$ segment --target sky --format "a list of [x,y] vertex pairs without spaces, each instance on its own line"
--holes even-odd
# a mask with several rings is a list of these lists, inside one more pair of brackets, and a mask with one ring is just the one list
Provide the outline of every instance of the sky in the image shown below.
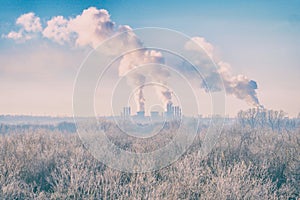
[[[72,97],[75,78],[81,64],[86,57],[96,44],[107,38],[114,31],[105,26],[105,32],[86,38],[84,34],[89,27],[83,27],[90,13],[104,9],[108,12],[103,14],[99,19],[104,19],[115,24],[115,29],[122,25],[129,25],[132,29],[147,27],[159,27],[171,29],[181,32],[188,36],[205,38],[206,44],[213,46],[213,56],[216,60],[229,63],[232,76],[242,74],[250,80],[256,80],[258,88],[255,90],[260,104],[269,109],[282,110],[292,117],[297,116],[300,111],[300,68],[299,64],[300,40],[300,1],[250,1],[198,1],[194,0],[186,1],[140,1],[136,0],[82,1],[77,0],[67,1],[37,1],[27,0],[5,1],[1,0],[0,17],[0,85],[1,94],[0,103],[0,114],[68,116],[72,115]],[[226,97],[226,113],[233,117],[240,109],[245,110],[253,106],[246,101],[228,93]],[[58,16],[62,16],[56,20],[63,25],[69,24],[66,29],[60,29],[60,34],[56,35],[46,29],[53,31],[55,27],[47,22]],[[90,9],[85,16],[76,21],[77,16],[83,16],[83,11],[94,6],[96,10]],[[209,114],[209,109],[203,108],[203,115]],[[109,115],[111,111],[105,111],[103,115]],[[204,102],[200,106],[205,107]],[[104,18],[109,16],[109,20]]]

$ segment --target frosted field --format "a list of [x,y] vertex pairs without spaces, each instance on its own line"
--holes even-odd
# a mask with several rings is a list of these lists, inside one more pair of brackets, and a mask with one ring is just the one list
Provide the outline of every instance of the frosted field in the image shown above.
[[[110,168],[95,159],[87,149],[83,146],[82,142],[76,133],[63,132],[57,129],[51,130],[43,128],[28,130],[15,130],[0,136],[0,199],[7,199],[179,199],[299,199],[299,157],[300,143],[298,122],[291,120],[285,122],[283,118],[278,120],[279,124],[276,129],[269,126],[269,122],[265,121],[265,126],[261,127],[262,123],[258,123],[253,127],[246,120],[250,118],[244,117],[229,125],[225,125],[216,144],[208,155],[202,156],[200,149],[207,129],[205,125],[201,126],[198,134],[190,148],[175,162],[161,169],[145,173],[134,173],[124,172]],[[178,128],[173,124],[163,130],[161,134],[146,141],[121,136],[116,127],[108,122],[103,122],[106,126],[108,137],[121,148],[133,152],[143,152],[160,147],[164,138],[172,139],[173,133]],[[295,126],[291,126],[293,121]]]

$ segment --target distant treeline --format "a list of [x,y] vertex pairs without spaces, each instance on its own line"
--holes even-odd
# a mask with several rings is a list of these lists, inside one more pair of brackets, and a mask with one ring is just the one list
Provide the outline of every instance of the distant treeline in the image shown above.
[[[262,109],[264,108],[253,108],[241,111],[238,113],[236,118],[224,118],[224,125],[231,125],[235,124],[242,127],[254,129],[270,129],[273,131],[281,132],[282,131],[292,131],[300,127],[300,112],[297,118],[289,118],[285,112],[281,111]],[[37,130],[58,131],[64,133],[76,133],[76,126],[73,122],[73,118],[69,117],[58,117],[36,116],[28,116],[22,115],[18,116],[8,115],[0,115],[0,134],[27,132],[28,130],[33,131]],[[114,118],[108,117],[109,118],[104,118],[99,121],[99,128],[107,131],[113,127],[118,127],[118,125],[114,123]],[[195,123],[199,122],[199,127],[204,128],[208,128],[211,122],[211,118],[204,118],[200,117],[198,118],[192,118],[195,122]],[[163,129],[168,129],[173,128],[180,125],[180,121],[176,120],[164,122]],[[80,123],[87,121],[88,123],[88,118],[82,118]],[[129,123],[130,126],[130,121],[123,121],[119,123]]]
[[76,131],[76,127],[74,123],[68,122],[61,122],[56,125],[46,124],[40,124],[42,125],[36,124],[20,124],[16,125],[6,124],[0,124],[0,134],[16,133],[31,131],[44,130],[53,131],[57,131],[65,133],[75,133]]
[[0,115],[0,123],[7,124],[54,124],[52,125],[57,124],[63,122],[73,122],[73,118],[71,117],[58,117],[44,116],[40,116],[22,115]]
[[258,108],[253,108],[245,111],[240,111],[237,116],[237,123],[243,127],[249,127],[253,129],[270,129],[274,131],[280,132],[284,130],[287,131],[292,131],[296,129],[300,126],[300,118],[299,120],[300,113],[297,118],[291,118],[287,117],[287,115],[284,111],[270,110]]

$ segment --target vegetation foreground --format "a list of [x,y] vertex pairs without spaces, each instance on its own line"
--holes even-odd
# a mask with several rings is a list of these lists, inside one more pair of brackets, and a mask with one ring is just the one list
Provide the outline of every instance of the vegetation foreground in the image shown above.
[[[167,167],[156,171],[145,173],[128,173],[115,170],[107,167],[93,157],[83,145],[77,134],[63,134],[57,130],[51,131],[44,129],[27,131],[20,133],[13,133],[0,136],[0,199],[295,199],[299,198],[300,163],[299,154],[300,146],[299,129],[278,131],[270,128],[256,128],[234,124],[224,128],[217,143],[211,152],[205,157],[201,156],[199,149],[205,133],[204,127],[199,136],[188,151],[177,161]],[[135,148],[136,144],[130,142],[125,145]],[[167,131],[172,132],[172,126]]]

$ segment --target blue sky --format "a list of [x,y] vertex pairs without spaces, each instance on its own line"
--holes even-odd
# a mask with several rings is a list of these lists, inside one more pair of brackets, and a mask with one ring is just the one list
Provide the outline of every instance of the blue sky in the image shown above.
[[[39,17],[43,25],[54,16],[62,15],[66,18],[74,17],[91,6],[106,9],[111,16],[111,20],[120,25],[128,25],[133,28],[150,27],[161,27],[174,29],[190,36],[202,36],[215,47],[216,54],[223,60],[231,64],[233,74],[243,74],[259,83],[257,92],[261,103],[266,107],[272,109],[281,109],[295,117],[300,111],[300,68],[299,63],[300,41],[300,1],[253,1],[249,2],[241,1],[142,1],[135,0],[127,1],[112,0],[108,1],[30,1],[2,1],[0,11],[0,35],[6,35],[12,30],[16,31],[20,28],[15,24],[17,18],[25,13],[32,12]],[[70,95],[67,91],[72,87],[72,81],[75,77],[79,64],[87,54],[89,49],[75,49],[71,47],[60,45],[40,37],[30,41],[20,42],[3,37],[0,40],[0,78],[0,86],[5,95],[0,102],[3,114],[8,114],[68,115],[72,114]],[[245,109],[249,107],[246,103],[229,96],[227,100],[227,112],[233,116],[239,109]],[[61,102],[57,100],[49,102],[49,97],[62,95]],[[40,60],[31,62],[27,58],[31,56],[40,56]],[[58,59],[54,63],[57,67],[52,67],[49,63],[54,57]],[[72,55],[76,55],[76,64],[70,62]],[[18,63],[15,59],[21,60]],[[26,60],[25,65],[22,59]],[[39,64],[44,66],[39,68]]]

